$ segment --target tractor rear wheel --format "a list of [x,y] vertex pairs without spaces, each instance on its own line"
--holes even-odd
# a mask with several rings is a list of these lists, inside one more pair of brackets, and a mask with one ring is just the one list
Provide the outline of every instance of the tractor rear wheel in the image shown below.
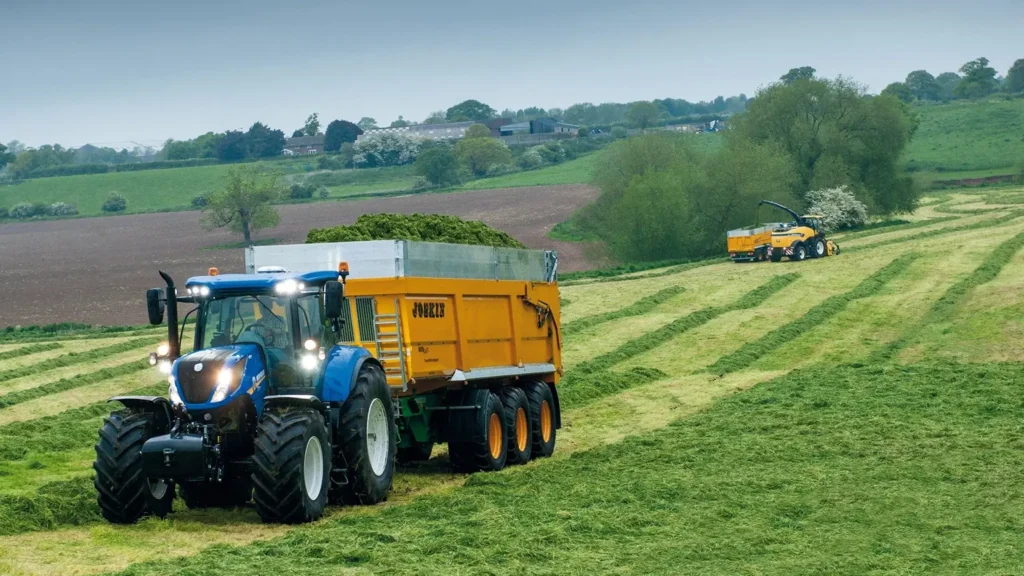
[[366,363],[361,368],[351,394],[342,408],[340,423],[340,447],[348,467],[347,482],[339,491],[342,501],[355,504],[373,504],[386,500],[391,487],[396,463],[398,432],[391,392],[382,369],[377,365]]
[[267,408],[258,426],[254,457],[255,471],[252,476],[256,509],[263,522],[294,523],[313,521],[322,516],[327,503],[331,465],[331,446],[322,415],[313,409],[290,407]]
[[816,238],[812,243],[811,247],[810,256],[814,258],[819,258],[827,256],[827,251],[825,242],[820,238]]
[[524,464],[530,460],[532,451],[532,432],[529,416],[529,405],[525,392],[521,389],[513,387],[504,387],[501,392],[501,400],[504,410],[508,433],[507,464]]
[[505,410],[498,395],[490,391],[480,390],[477,397],[478,408],[473,425],[474,429],[471,440],[449,442],[449,454],[452,467],[458,472],[499,471],[506,465],[508,452],[507,434],[510,427],[505,419]]
[[805,247],[801,242],[793,246],[792,253],[790,257],[790,261],[802,261],[806,258],[807,252]]
[[221,483],[213,482],[182,482],[179,486],[179,495],[189,509],[215,508],[231,508],[243,506],[252,499],[253,485],[251,477],[246,476],[224,478]]
[[535,382],[524,387],[530,409],[529,414],[532,431],[532,458],[551,456],[554,451],[556,440],[555,408],[553,395],[548,385],[542,382]]
[[147,512],[159,517],[164,517],[170,512],[175,494],[173,483],[162,480],[146,478],[143,473],[141,449],[146,440],[158,434],[156,419],[152,413],[127,410],[113,413],[107,418],[99,432],[99,440],[95,446],[96,458],[93,467],[96,473],[94,484],[98,493],[98,501],[103,517],[113,523],[126,524],[135,522]]

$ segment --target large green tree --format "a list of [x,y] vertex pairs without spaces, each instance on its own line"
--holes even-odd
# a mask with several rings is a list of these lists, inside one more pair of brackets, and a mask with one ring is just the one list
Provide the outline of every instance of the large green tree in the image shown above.
[[374,118],[370,117],[363,117],[358,121],[357,126],[362,130],[366,131],[378,128],[377,122]]
[[0,171],[8,164],[14,161],[17,158],[13,152],[8,152],[8,147],[0,143]]
[[938,86],[938,96],[941,101],[947,101],[955,98],[955,90],[961,79],[960,75],[954,72],[947,72],[939,74],[936,78],[936,83]]
[[415,162],[415,170],[418,175],[424,178],[434,186],[445,186],[459,184],[459,163],[450,144],[444,144],[433,144],[421,150]]
[[1006,77],[1006,90],[1010,93],[1019,93],[1024,92],[1024,59],[1017,59],[1009,70]]
[[497,112],[489,106],[479,101],[470,99],[464,101],[449,108],[445,113],[446,119],[450,122],[466,121],[485,122],[497,116]]
[[963,75],[962,79],[953,92],[957,98],[979,98],[990,94],[996,90],[997,86],[995,69],[989,66],[989,62],[987,58],[982,57],[966,63],[961,67],[960,71]]
[[660,115],[658,107],[650,101],[638,101],[631,105],[627,114],[629,121],[642,130],[644,130],[658,122]]
[[306,136],[315,136],[321,134],[320,129],[321,124],[318,117],[318,113],[312,113],[307,119],[304,124],[303,131]]
[[914,99],[914,94],[908,86],[907,84],[900,82],[896,82],[888,85],[881,93],[884,95],[890,95],[906,103],[911,103]]
[[362,129],[354,123],[343,120],[335,120],[328,124],[325,134],[324,149],[328,152],[332,152],[339,151],[343,144],[355,142],[358,136],[364,133]]
[[247,155],[254,158],[264,158],[277,156],[281,154],[286,142],[283,131],[279,130],[273,130],[260,122],[255,122],[250,128],[245,136]]
[[790,69],[787,73],[780,77],[780,81],[784,84],[788,85],[800,80],[810,80],[814,78],[816,71],[813,67],[807,66]]
[[925,70],[917,70],[908,74],[905,83],[908,88],[915,97],[920,100],[927,100],[931,101],[938,100],[940,89],[938,84],[933,76]]
[[245,132],[237,131],[227,131],[220,141],[217,148],[217,158],[223,161],[236,161],[244,159],[247,155],[248,151]]
[[223,189],[209,196],[207,205],[203,209],[202,224],[208,229],[227,227],[234,232],[242,234],[246,244],[252,244],[252,234],[261,229],[276,227],[281,219],[272,204],[282,196],[275,175],[262,173],[258,167],[252,165],[232,167],[228,172],[228,181]]
[[916,121],[904,103],[888,95],[868,96],[863,88],[851,81],[840,78],[835,80],[817,79],[789,84],[778,83],[760,90],[746,112],[735,120],[730,137],[746,138],[756,143],[774,142],[789,153],[798,175],[797,195],[802,199],[809,190],[847,185],[878,214],[914,210],[919,193],[901,167],[901,156],[916,128]]
[[58,144],[40,146],[35,149],[26,149],[11,162],[8,169],[11,174],[18,179],[26,177],[36,170],[51,168],[74,163],[76,150],[72,149],[67,149]]
[[455,146],[455,155],[471,173],[478,177],[486,175],[488,169],[496,165],[508,164],[512,159],[512,155],[508,146],[502,141],[491,138],[479,138],[460,139]]

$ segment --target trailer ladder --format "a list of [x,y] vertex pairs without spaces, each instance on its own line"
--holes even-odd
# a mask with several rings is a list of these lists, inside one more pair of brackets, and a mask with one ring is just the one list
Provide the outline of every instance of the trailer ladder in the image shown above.
[[377,358],[384,367],[385,377],[389,386],[393,388],[400,388],[403,392],[407,390],[407,383],[406,356],[403,343],[399,310],[401,306],[396,298],[394,304],[394,314],[379,314],[377,310],[376,299],[374,299],[374,321],[376,332],[376,340]]

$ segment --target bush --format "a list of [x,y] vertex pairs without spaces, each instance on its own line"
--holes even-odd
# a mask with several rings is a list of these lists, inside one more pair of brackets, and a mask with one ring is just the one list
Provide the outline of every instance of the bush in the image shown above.
[[627,138],[628,132],[624,127],[620,126],[616,126],[611,129],[610,133],[613,138],[618,139]]
[[4,207],[0,207],[0,219],[9,217],[9,211],[8,209]]
[[531,148],[521,155],[518,161],[519,168],[530,169],[538,167],[545,162],[537,150]]
[[432,145],[421,152],[415,163],[416,174],[422,177],[430,184],[436,186],[451,186],[459,183],[458,161],[450,146],[440,145]]
[[317,168],[321,170],[340,170],[347,167],[347,160],[343,157],[339,155],[331,155],[323,154],[325,155],[320,155],[317,161]]
[[546,144],[534,147],[540,155],[544,162],[553,164],[563,162],[566,158],[566,152],[559,142],[548,142]]
[[40,214],[38,206],[31,203],[24,202],[13,205],[9,212],[9,217],[16,219],[24,219],[31,218],[39,214]]
[[806,197],[809,204],[809,213],[822,215],[826,229],[832,231],[861,226],[867,222],[868,216],[867,206],[861,202],[844,185],[837,188],[818,190],[808,192]]
[[409,240],[519,248],[525,248],[522,244],[508,234],[492,228],[478,221],[468,221],[454,216],[430,214],[366,214],[359,217],[353,225],[309,230],[306,243],[404,239]]
[[589,136],[589,129],[585,127],[581,127],[578,131],[578,135],[577,133],[578,138],[585,138]]
[[328,199],[330,196],[330,189],[324,186],[317,187],[317,194],[320,199]]
[[480,177],[486,175],[491,166],[498,164],[506,164],[512,161],[512,154],[508,146],[502,141],[490,138],[474,138],[459,140],[455,146],[455,155],[473,175]]
[[57,202],[46,207],[45,214],[49,216],[53,216],[57,217],[66,216],[77,215],[78,211],[75,205],[62,202]]
[[494,164],[487,169],[486,176],[490,177],[498,176],[517,171],[512,165],[508,164]]
[[301,183],[297,183],[290,186],[289,197],[292,199],[308,199],[312,198],[316,190],[316,189],[313,185]]
[[198,195],[191,200],[191,207],[201,209],[208,205],[208,198],[204,195]]
[[116,192],[110,194],[103,204],[102,207],[102,211],[107,212],[121,212],[127,209],[127,201],[124,196]]
[[419,141],[405,134],[392,132],[384,132],[358,141],[354,146],[353,164],[358,167],[372,167],[395,166],[411,163],[417,158],[419,147]]

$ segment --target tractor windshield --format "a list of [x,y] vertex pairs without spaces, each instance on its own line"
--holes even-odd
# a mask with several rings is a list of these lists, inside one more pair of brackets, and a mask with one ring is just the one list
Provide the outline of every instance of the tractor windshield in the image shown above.
[[[293,327],[296,323],[294,298],[265,295],[228,296],[209,300],[202,307],[196,340],[198,349],[203,349],[234,344],[250,343],[259,344],[266,353],[273,381],[279,386],[296,386],[298,339]],[[301,327],[308,323],[304,317],[297,323]]]

